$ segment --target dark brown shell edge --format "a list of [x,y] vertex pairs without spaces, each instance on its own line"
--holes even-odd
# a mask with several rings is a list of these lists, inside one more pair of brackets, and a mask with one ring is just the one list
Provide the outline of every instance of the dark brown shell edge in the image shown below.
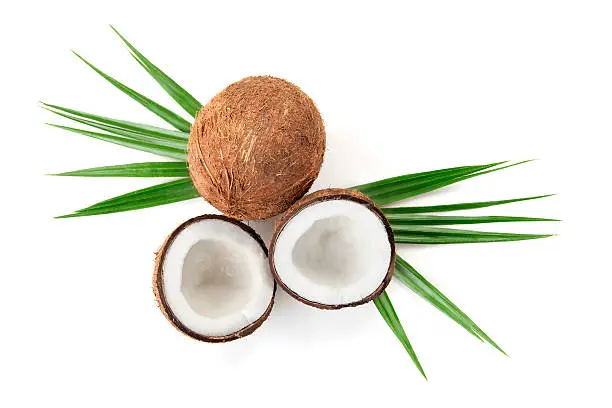
[[[270,265],[270,269],[275,279],[282,288],[294,298],[308,305],[323,309],[332,310],[362,305],[380,296],[389,284],[393,275],[396,256],[394,234],[388,221],[382,212],[369,197],[355,190],[334,188],[328,188],[309,194],[290,207],[287,211],[276,223],[270,244],[268,260]],[[309,206],[316,203],[330,200],[347,200],[356,202],[365,206],[371,211],[376,214],[383,223],[389,240],[391,251],[390,261],[387,273],[381,283],[376,290],[366,297],[358,301],[350,303],[338,305],[331,305],[315,302],[304,298],[290,288],[283,282],[278,273],[274,261],[274,255],[277,239],[284,228],[291,219],[304,209]]]
[[277,285],[275,279],[272,297],[271,301],[263,315],[254,322],[238,331],[225,336],[207,336],[194,332],[182,323],[174,314],[170,308],[166,300],[163,288],[163,264],[167,250],[179,234],[191,224],[204,220],[216,219],[226,221],[238,226],[254,238],[260,245],[267,257],[268,253],[265,243],[257,233],[249,226],[233,218],[222,215],[206,214],[189,219],[176,228],[166,239],[159,250],[156,255],[155,266],[153,277],[153,290],[158,306],[168,321],[178,330],[182,333],[196,340],[212,343],[220,343],[235,340],[246,336],[254,332],[268,317],[272,309],[276,292]]

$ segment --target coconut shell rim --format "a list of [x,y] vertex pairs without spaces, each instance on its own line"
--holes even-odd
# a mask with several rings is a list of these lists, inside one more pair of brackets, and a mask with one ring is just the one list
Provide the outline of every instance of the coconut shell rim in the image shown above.
[[236,340],[251,334],[264,323],[270,314],[274,303],[277,286],[276,281],[274,278],[272,296],[269,305],[261,316],[253,322],[239,330],[224,336],[209,336],[198,333],[194,331],[181,322],[173,312],[166,299],[163,287],[163,275],[164,277],[163,265],[167,251],[180,233],[190,225],[205,220],[221,220],[230,223],[239,227],[250,235],[260,246],[263,250],[267,258],[268,256],[268,251],[264,242],[260,236],[254,229],[240,221],[225,215],[213,214],[205,214],[188,219],[177,227],[166,239],[159,250],[156,255],[155,267],[153,275],[153,290],[158,306],[168,321],[180,332],[196,340],[211,343],[221,343]]
[[[331,310],[336,310],[348,307],[356,307],[367,303],[373,300],[382,294],[389,284],[392,278],[395,264],[396,254],[394,235],[389,222],[384,214],[372,200],[364,194],[355,190],[336,188],[328,188],[314,192],[303,197],[291,206],[276,223],[270,243],[268,260],[270,265],[270,269],[275,279],[282,288],[291,296],[301,302],[320,309]],[[286,225],[298,214],[307,207],[311,205],[330,200],[345,200],[352,201],[365,206],[377,216],[383,223],[389,241],[391,254],[388,269],[384,279],[380,284],[371,294],[357,301],[336,305],[331,305],[310,300],[303,297],[287,286],[283,281],[277,271],[274,261],[274,256],[277,240]]]

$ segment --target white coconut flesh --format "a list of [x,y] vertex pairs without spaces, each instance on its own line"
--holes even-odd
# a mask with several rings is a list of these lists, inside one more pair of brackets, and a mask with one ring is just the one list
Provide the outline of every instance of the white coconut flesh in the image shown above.
[[179,233],[167,249],[163,263],[163,291],[168,307],[180,322],[189,329],[203,336],[226,336],[239,331],[258,320],[266,311],[273,297],[274,289],[273,279],[270,273],[266,254],[257,240],[242,228],[230,222],[218,219],[204,219],[191,224]]
[[326,305],[343,305],[360,301],[375,292],[383,282],[388,272],[392,254],[391,246],[383,221],[373,212],[362,204],[348,200],[328,200],[309,205],[294,216],[284,227],[277,237],[273,260],[276,272],[280,280],[292,291],[300,297],[310,301]]

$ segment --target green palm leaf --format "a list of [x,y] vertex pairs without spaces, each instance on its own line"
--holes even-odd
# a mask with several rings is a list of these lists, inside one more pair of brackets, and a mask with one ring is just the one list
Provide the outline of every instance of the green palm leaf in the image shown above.
[[396,260],[394,276],[414,292],[420,296],[457,323],[471,334],[478,338],[487,342],[505,355],[506,354],[497,344],[464,313],[453,303],[429,282],[401,257],[397,254]]
[[416,188],[398,192],[394,192],[380,199],[386,204],[400,200],[408,197],[412,197],[436,190],[443,187],[478,176],[506,169],[512,167],[530,162],[533,160],[527,160],[495,168],[487,169],[473,173],[458,176],[446,179],[434,180]]
[[427,379],[426,375],[410,342],[396,313],[390,299],[385,291],[377,298],[373,300],[379,312],[393,332],[399,340],[424,378]]
[[509,233],[487,232],[468,230],[408,225],[392,225],[392,228],[396,243],[401,244],[450,244],[473,243],[498,242],[517,241],[544,238],[552,236],[551,234],[523,234]]
[[553,194],[544,195],[520,198],[494,201],[475,202],[465,203],[451,204],[432,206],[424,206],[383,208],[382,211],[388,217],[397,215],[421,213],[444,212],[482,208],[499,205],[548,197],[552,196]]
[[133,57],[186,112],[195,117],[198,113],[202,106],[203,105],[199,102],[190,94],[145,57],[130,43],[111,25],[112,28],[130,50]]
[[136,132],[146,135],[162,137],[167,137],[173,139],[181,139],[188,140],[189,136],[189,133],[175,130],[166,129],[150,125],[110,118],[84,112],[63,107],[42,102],[43,108],[51,112],[59,115],[61,113],[67,114],[62,116],[67,117],[73,120],[73,116],[82,119],[87,119],[92,121],[128,131]]
[[352,187],[352,188],[361,192],[371,197],[386,194],[392,191],[400,190],[411,184],[431,180],[438,178],[455,176],[469,174],[499,165],[505,162],[498,162],[485,165],[465,166],[408,174],[380,180],[373,182]]
[[146,162],[144,163],[137,163],[109,166],[91,168],[55,174],[53,175],[60,176],[98,177],[189,177],[189,173],[185,162]]
[[48,125],[66,130],[100,140],[126,147],[166,157],[184,161],[186,157],[185,152],[181,150],[162,146],[155,144],[133,140],[105,134],[59,125],[49,123]]
[[100,75],[116,87],[159,117],[179,130],[185,132],[189,132],[190,130],[191,124],[183,118],[175,113],[148,98],[141,94],[126,86],[112,77],[108,75],[99,69],[75,52],[74,53],[75,55]]
[[190,179],[186,178],[182,178],[177,180],[166,183],[156,185],[142,189],[127,193],[117,197],[112,198],[102,201],[78,211],[76,212],[82,212],[92,210],[97,210],[103,208],[108,208],[122,206],[128,203],[145,200],[158,200],[163,199],[169,195],[169,191],[175,192],[188,193],[191,198],[196,197],[197,196],[197,192]]
[[485,168],[473,171],[453,173],[426,177],[427,178],[406,182],[398,186],[368,194],[364,193],[369,196],[379,205],[385,205],[411,197],[417,196],[471,178],[508,168],[528,162],[528,161],[521,162],[500,167],[496,167],[498,163],[486,166]]
[[82,124],[106,131],[112,134],[130,139],[149,143],[161,146],[173,148],[183,151],[187,151],[187,141],[184,139],[165,135],[161,136],[157,134],[152,134],[150,132],[126,130],[87,119],[78,118],[62,112],[53,112],[56,114]]
[[98,215],[114,213],[146,208],[177,202],[199,197],[199,194],[188,177],[181,179],[149,187],[129,193],[107,200],[98,203],[70,214],[57,217],[55,218],[67,218]]
[[555,219],[526,217],[508,216],[443,216],[433,215],[411,214],[396,214],[388,214],[387,217],[392,226],[411,225],[420,225],[424,226],[433,225],[446,225],[471,224],[513,222],[527,222],[550,221],[560,221]]

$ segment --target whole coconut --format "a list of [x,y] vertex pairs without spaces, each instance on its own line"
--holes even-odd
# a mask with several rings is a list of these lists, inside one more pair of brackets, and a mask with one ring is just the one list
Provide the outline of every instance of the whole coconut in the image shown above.
[[307,192],[316,178],[322,164],[325,147],[325,133],[323,121],[313,101],[295,85],[285,80],[269,76],[257,76],[245,78],[228,86],[201,109],[191,129],[188,150],[189,171],[194,184],[201,195],[214,206],[225,214],[238,219],[248,220],[263,219],[282,213]]

